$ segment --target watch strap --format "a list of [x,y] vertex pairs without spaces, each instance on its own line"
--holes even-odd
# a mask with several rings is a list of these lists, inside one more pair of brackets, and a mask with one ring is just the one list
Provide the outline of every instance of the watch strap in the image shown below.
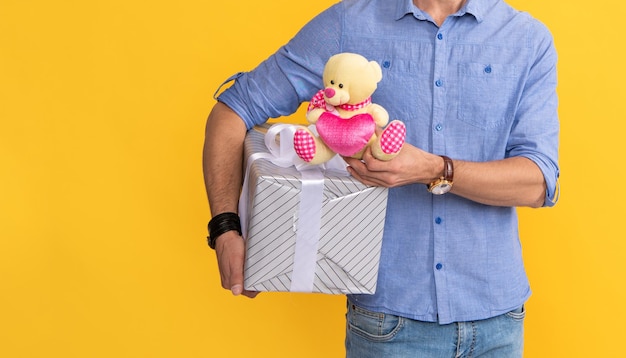
[[449,157],[442,155],[440,156],[444,159],[444,164],[443,179],[449,182],[452,182],[454,177],[454,171],[453,162]]
[[453,161],[449,157],[442,155],[439,156],[444,160],[444,164],[443,175],[429,184],[427,187],[429,192],[437,195],[441,195],[449,192],[453,184],[454,174],[454,170]]

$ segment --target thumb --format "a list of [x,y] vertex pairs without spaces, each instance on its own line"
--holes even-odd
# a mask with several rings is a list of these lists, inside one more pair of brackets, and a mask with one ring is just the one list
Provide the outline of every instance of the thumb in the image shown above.
[[233,260],[230,265],[230,275],[229,279],[230,289],[233,295],[237,296],[243,293],[243,288],[243,257],[239,260]]
[[226,289],[230,289],[233,295],[240,295],[243,291],[243,284],[244,252],[244,246],[242,238],[236,232],[228,232],[223,234],[224,238],[220,237],[216,244],[216,253],[218,260],[218,264],[222,281],[222,287]]
[[243,286],[240,284],[236,284],[232,286],[231,289],[232,294],[236,296],[240,295],[243,291]]

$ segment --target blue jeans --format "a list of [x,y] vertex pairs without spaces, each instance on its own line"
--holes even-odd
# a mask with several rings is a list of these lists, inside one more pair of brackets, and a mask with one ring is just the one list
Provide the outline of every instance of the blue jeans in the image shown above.
[[480,321],[464,322],[441,325],[437,323],[423,322],[392,315],[368,311],[349,302],[347,315],[346,350],[346,358],[399,358],[403,357],[422,358],[521,358],[523,354],[523,324],[525,312],[523,307],[503,315]]

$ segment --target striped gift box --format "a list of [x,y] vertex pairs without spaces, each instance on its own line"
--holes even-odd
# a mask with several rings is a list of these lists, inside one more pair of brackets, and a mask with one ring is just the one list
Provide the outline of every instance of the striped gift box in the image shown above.
[[[387,189],[379,187],[367,187],[342,171],[326,169],[323,173],[323,188],[319,199],[321,203],[320,225],[316,245],[313,249],[304,249],[298,245],[298,220],[307,220],[306,216],[300,219],[301,205],[300,201],[303,180],[300,172],[293,166],[287,168],[278,166],[265,158],[252,161],[247,172],[248,198],[242,198],[247,204],[247,217],[241,217],[246,221],[247,231],[246,240],[245,289],[257,291],[280,291],[315,292],[333,294],[371,294],[375,292],[387,199]],[[255,153],[267,152],[263,132],[251,129],[245,139],[245,154],[248,159]],[[310,278],[294,273],[298,263],[295,258],[307,256],[313,260]],[[298,254],[297,250],[310,250]]]

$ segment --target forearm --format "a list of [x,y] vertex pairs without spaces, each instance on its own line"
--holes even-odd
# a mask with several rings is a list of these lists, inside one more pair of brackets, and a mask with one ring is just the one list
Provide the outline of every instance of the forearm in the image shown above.
[[[537,165],[529,159],[522,157],[514,157],[496,161],[482,162],[470,162],[453,159],[454,167],[454,174],[452,192],[456,195],[487,205],[500,206],[522,206],[539,207],[543,205],[545,197],[546,187],[543,174]],[[350,173],[359,180],[368,185],[391,187],[412,184],[421,184],[426,185],[443,176],[444,162],[440,156],[426,152],[406,143],[399,155],[390,161],[380,161],[372,157],[369,151],[364,152],[363,161],[351,158],[344,158],[348,163]]]
[[225,212],[237,212],[238,200],[242,182],[243,141],[245,137],[246,128],[244,123],[237,114],[225,105],[218,102],[211,112],[207,121],[203,154],[203,170],[206,190],[212,216]]
[[451,192],[468,199],[488,205],[501,206],[517,206],[540,207],[544,204],[546,188],[543,174],[537,165],[528,158],[520,157],[511,157],[503,160],[479,163],[454,160],[454,184]]
[[[203,169],[206,189],[212,216],[227,212],[237,212],[238,202],[242,181],[243,143],[246,132],[246,126],[239,116],[227,106],[221,103],[216,103],[207,121],[203,154]],[[244,242],[237,231],[232,230],[219,235],[215,247],[222,287],[230,290],[235,295],[243,295],[249,297],[255,297],[257,293],[244,290],[243,279],[244,255],[245,251]]]

